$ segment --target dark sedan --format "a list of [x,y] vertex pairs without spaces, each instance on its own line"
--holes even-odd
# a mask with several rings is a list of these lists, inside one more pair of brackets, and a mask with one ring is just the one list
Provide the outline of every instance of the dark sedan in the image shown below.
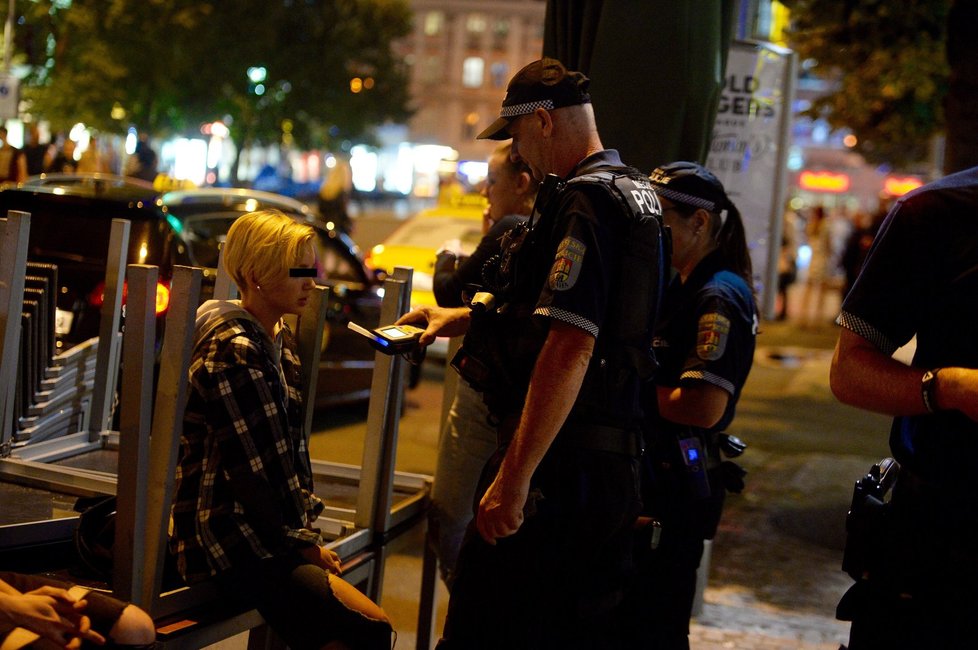
[[131,224],[127,263],[153,264],[160,267],[157,307],[161,319],[165,315],[169,282],[174,264],[205,267],[204,296],[211,294],[219,245],[233,220],[247,211],[275,208],[315,228],[320,283],[330,287],[328,326],[316,397],[316,407],[363,400],[369,395],[374,353],[366,342],[345,327],[349,319],[372,327],[378,325],[381,297],[375,276],[365,268],[358,248],[347,235],[325,227],[301,202],[269,193],[232,188],[185,190],[160,194],[150,187],[111,178],[87,179],[68,177],[62,180],[38,179],[0,193],[0,215],[14,209],[31,213],[28,259],[58,265],[57,339],[60,352],[97,335],[111,219],[127,219]]

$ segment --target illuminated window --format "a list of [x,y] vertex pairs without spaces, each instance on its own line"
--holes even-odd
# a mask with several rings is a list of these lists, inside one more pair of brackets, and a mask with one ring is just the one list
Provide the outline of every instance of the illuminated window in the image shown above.
[[468,32],[473,33],[480,34],[486,31],[487,23],[485,17],[480,14],[470,14],[467,19],[466,24],[466,28]]
[[497,50],[505,50],[506,48],[510,31],[510,25],[508,20],[502,19],[494,21],[492,33],[493,39],[493,47]]
[[465,87],[474,88],[481,87],[483,83],[484,67],[484,62],[482,58],[478,57],[467,57],[463,63],[463,67],[462,82]]
[[430,36],[438,35],[442,31],[444,23],[444,14],[438,10],[427,13],[424,19],[424,31],[425,35]]
[[503,88],[507,86],[509,78],[509,67],[506,63],[498,62],[491,65],[490,72],[493,87],[498,88]]

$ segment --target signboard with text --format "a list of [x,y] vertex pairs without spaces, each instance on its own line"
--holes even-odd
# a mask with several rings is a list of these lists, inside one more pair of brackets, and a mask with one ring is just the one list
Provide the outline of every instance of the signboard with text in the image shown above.
[[19,94],[19,82],[18,78],[8,74],[0,74],[0,119],[12,119],[18,117]]
[[730,198],[739,210],[744,222],[761,312],[766,318],[773,315],[777,278],[777,259],[780,247],[781,225],[787,183],[786,162],[796,70],[794,52],[768,43],[734,41],[730,49],[724,86],[718,107],[710,150],[706,165],[723,183]]

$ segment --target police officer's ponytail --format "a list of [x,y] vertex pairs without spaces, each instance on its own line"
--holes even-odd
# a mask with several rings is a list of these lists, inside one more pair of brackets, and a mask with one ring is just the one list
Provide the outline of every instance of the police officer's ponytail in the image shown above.
[[746,233],[740,212],[724,193],[724,206],[722,210],[717,216],[717,220],[721,224],[716,234],[719,252],[728,268],[742,277],[754,292],[754,283],[752,269],[752,263],[746,239]]

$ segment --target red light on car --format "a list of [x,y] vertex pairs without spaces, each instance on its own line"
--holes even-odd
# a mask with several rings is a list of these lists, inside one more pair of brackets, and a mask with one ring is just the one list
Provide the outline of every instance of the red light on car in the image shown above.
[[[168,285],[162,282],[157,282],[156,288],[155,309],[155,314],[158,316],[164,313],[168,308],[170,299],[170,290]],[[97,308],[101,308],[104,302],[104,282],[100,282],[89,295],[88,301],[91,306]],[[122,304],[125,305],[127,298],[128,284],[124,281],[122,300]]]

